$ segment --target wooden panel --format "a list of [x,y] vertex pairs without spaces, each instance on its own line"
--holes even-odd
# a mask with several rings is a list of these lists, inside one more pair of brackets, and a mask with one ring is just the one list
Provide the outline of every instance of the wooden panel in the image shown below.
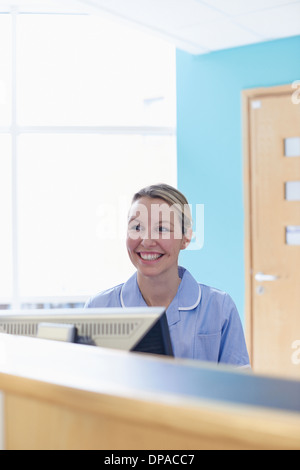
[[[95,406],[87,405],[90,411],[84,410],[85,406],[74,406],[60,405],[40,399],[25,397],[18,395],[8,394],[6,398],[6,414],[7,418],[6,445],[7,450],[20,449],[71,449],[135,450],[143,449],[169,450],[241,449],[300,449],[299,435],[300,431],[300,418],[290,415],[278,414],[261,410],[234,409],[234,407],[214,406],[210,404],[204,404],[200,407],[192,403],[188,406],[181,404],[176,405],[134,400],[106,396],[98,398],[83,394],[80,398],[86,403],[89,399]],[[65,389],[63,393],[68,393]]]
[[[300,204],[296,202],[286,201],[284,192],[285,182],[297,179],[300,174],[300,157],[288,158],[284,156],[284,138],[300,136],[300,107],[292,103],[292,88],[288,86],[269,89],[251,90],[244,93],[245,148],[246,215],[246,256],[247,306],[247,337],[251,350],[251,362],[255,372],[300,378],[300,368],[291,360],[293,342],[299,339],[300,325],[299,309],[300,305],[300,274],[299,270],[300,260],[300,246],[286,246],[286,225],[300,225]],[[256,281],[256,273],[263,273],[276,276],[277,280],[273,282]]]
[[4,392],[5,408],[5,441],[7,449],[81,449],[130,450],[225,449],[300,449],[300,382],[265,378],[228,367],[214,366],[197,362],[162,358],[107,350],[79,345],[66,344],[0,334],[0,390]]
[[0,391],[0,451],[3,450],[4,450],[4,398],[2,393]]

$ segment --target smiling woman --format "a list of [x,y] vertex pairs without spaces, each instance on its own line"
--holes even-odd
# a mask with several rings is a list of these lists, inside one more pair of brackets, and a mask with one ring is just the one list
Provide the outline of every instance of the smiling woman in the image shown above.
[[180,280],[178,274],[178,259],[180,251],[187,247],[191,238],[191,231],[189,234],[183,234],[181,230],[182,224],[172,206],[170,206],[162,199],[155,197],[142,197],[134,201],[132,205],[129,216],[129,223],[127,241],[127,249],[131,261],[137,270],[138,282],[144,298],[147,304],[153,306],[169,306],[176,294]]
[[[192,222],[188,202],[184,195],[174,188],[165,184],[149,186],[141,190],[134,195],[129,215],[129,220],[127,240],[127,250],[132,263],[137,269],[139,286],[144,290],[144,297],[148,305],[155,306],[163,305],[168,307],[175,296],[180,282],[178,275],[178,261],[179,253],[189,245],[192,235]],[[148,291],[148,287],[142,288],[143,284],[148,282],[151,276],[153,281],[155,275],[155,288],[152,288],[152,296]]]
[[178,265],[179,253],[188,247],[192,234],[192,221],[186,210],[187,200],[177,189],[165,184],[146,187],[134,195],[129,213],[126,245],[130,260],[136,269],[136,273],[125,283],[100,293],[86,303],[86,308],[114,307],[163,306],[166,310],[173,350],[176,357],[190,358],[219,363],[225,363],[243,367],[249,367],[249,359],[239,315],[233,302],[227,294],[197,282],[188,271]]

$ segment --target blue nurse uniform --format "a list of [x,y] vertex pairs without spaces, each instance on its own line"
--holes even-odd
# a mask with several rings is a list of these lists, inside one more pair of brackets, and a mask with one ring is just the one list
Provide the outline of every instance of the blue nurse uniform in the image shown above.
[[[241,322],[236,306],[229,295],[217,289],[198,283],[186,269],[179,267],[179,274],[181,281],[177,293],[166,312],[174,354],[177,358],[187,358],[218,363],[230,364],[240,367],[250,367],[248,354]],[[89,300],[86,304],[86,308],[128,307],[147,306],[137,283],[137,272],[127,282],[102,292]]]

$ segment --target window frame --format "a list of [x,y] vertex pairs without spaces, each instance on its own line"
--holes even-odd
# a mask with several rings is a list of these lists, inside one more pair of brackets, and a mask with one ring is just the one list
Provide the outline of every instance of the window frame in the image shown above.
[[[0,134],[9,134],[11,137],[11,180],[12,222],[12,298],[0,297],[0,310],[3,308],[19,309],[25,307],[29,308],[34,307],[44,308],[45,304],[50,308],[68,306],[74,307],[83,305],[87,299],[86,296],[71,296],[43,297],[39,296],[31,297],[20,297],[19,278],[18,229],[18,202],[17,194],[18,190],[17,186],[18,162],[18,137],[22,134],[43,134],[47,133],[52,134],[91,134],[116,135],[170,136],[176,137],[177,132],[176,127],[156,126],[26,126],[18,125],[17,108],[17,19],[19,15],[28,14],[13,7],[10,11],[0,11],[0,14],[10,15],[11,19],[11,126],[0,126]],[[38,14],[49,14],[43,12]]]

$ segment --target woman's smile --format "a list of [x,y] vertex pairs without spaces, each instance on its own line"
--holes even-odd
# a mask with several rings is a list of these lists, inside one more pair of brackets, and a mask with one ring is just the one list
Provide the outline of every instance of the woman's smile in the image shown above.
[[165,255],[161,253],[147,252],[137,252],[138,256],[144,261],[153,262],[157,261],[163,257]]

